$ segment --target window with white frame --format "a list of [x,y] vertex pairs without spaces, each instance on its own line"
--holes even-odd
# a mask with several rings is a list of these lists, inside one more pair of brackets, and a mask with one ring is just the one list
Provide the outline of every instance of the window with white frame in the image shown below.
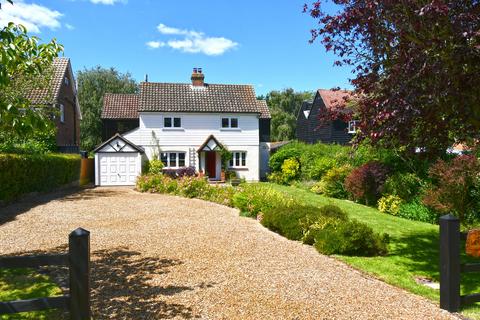
[[350,122],[349,120],[348,127],[348,133],[352,134],[356,133],[356,131],[357,121],[355,120],[351,120]]
[[222,118],[221,124],[222,126],[222,128],[238,128],[238,118]]
[[246,152],[242,151],[235,151],[233,152],[232,153],[232,158],[230,161],[230,167],[234,167],[232,168],[239,167],[246,167]]
[[185,167],[186,152],[165,152],[161,154],[160,159],[163,163],[165,168],[176,168]]
[[65,109],[63,104],[60,104],[59,108],[60,110],[60,120],[63,124],[65,121]]
[[181,128],[181,118],[179,117],[164,117],[164,127],[167,128]]

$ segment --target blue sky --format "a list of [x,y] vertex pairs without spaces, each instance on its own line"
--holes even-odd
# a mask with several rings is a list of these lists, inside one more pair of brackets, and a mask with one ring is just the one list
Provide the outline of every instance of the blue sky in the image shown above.
[[130,72],[137,81],[142,81],[147,73],[151,82],[188,82],[193,67],[203,67],[206,77],[206,82],[215,83],[253,84],[258,94],[290,87],[300,91],[336,87],[349,88],[349,70],[333,67],[334,56],[326,53],[319,43],[309,44],[309,31],[317,23],[301,10],[305,0],[245,0],[241,1],[213,0],[194,1],[136,0],[17,0],[14,7],[10,7],[4,0],[0,0],[4,8],[0,13],[0,24],[10,20],[23,23],[44,41],[55,38],[65,46],[65,56],[70,57],[75,71],[99,65],[105,67],[114,67],[122,72]]

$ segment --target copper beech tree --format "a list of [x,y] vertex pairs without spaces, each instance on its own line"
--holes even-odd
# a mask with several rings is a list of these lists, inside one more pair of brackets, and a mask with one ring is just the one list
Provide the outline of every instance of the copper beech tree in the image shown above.
[[[456,142],[471,143],[479,137],[480,129],[480,0],[331,0],[339,11],[329,14],[324,9],[325,1],[317,1],[305,5],[304,10],[318,22],[318,27],[312,30],[312,42],[320,41],[327,51],[332,51],[339,59],[334,63],[339,66],[351,66],[353,75],[351,81],[356,93],[356,116],[360,121],[357,141],[368,139],[375,144],[407,151],[422,147],[430,157],[436,157]],[[334,110],[330,116],[342,115],[341,110]]]

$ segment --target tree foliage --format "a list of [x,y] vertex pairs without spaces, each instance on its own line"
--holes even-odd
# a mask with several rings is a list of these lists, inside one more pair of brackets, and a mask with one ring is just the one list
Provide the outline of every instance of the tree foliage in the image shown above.
[[381,0],[331,0],[340,10],[332,14],[326,13],[322,6],[325,1],[316,1],[304,8],[320,25],[312,31],[312,42],[319,39],[328,51],[332,51],[340,58],[334,64],[351,66],[355,77],[352,81],[358,96],[358,114],[361,121],[358,139],[370,138],[372,142],[389,147],[400,147],[406,150],[412,150],[416,147],[424,147],[430,156],[436,156],[443,152],[455,141],[467,142],[478,136],[480,129],[480,97],[478,85],[480,81],[480,0],[407,0],[403,1]]
[[0,31],[0,129],[3,133],[8,132],[13,136],[24,137],[36,130],[51,130],[51,124],[43,107],[38,105],[32,106],[27,96],[28,91],[35,89],[44,89],[48,84],[53,60],[64,48],[54,40],[45,44],[39,44],[39,39],[28,35],[25,27],[11,23]]
[[138,90],[138,86],[129,73],[124,74],[113,68],[108,69],[97,66],[97,67],[78,72],[77,76],[78,86],[78,99],[82,109],[82,121],[80,125],[81,139],[81,149],[88,151],[93,150],[96,146],[102,142],[102,125],[101,114],[103,106],[103,98],[106,93],[136,93]]
[[313,92],[296,92],[290,88],[282,91],[272,91],[266,95],[266,100],[272,115],[271,124],[271,141],[282,141],[295,139],[296,131],[296,117],[302,105],[303,101],[313,99]]

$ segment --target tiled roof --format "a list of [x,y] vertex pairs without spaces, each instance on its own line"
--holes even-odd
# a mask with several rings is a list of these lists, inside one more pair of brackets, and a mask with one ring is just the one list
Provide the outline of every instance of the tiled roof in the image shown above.
[[267,104],[265,100],[257,100],[257,104],[259,109],[261,113],[260,116],[261,119],[270,119],[271,117],[270,111]]
[[27,98],[35,105],[48,104],[56,103],[58,101],[60,90],[70,64],[70,58],[59,57],[61,58],[55,58],[52,65],[53,69],[52,79],[50,80],[50,84],[48,87],[41,89],[33,89],[27,94]]
[[139,117],[138,111],[139,103],[139,94],[111,94],[107,93],[104,97],[102,114],[101,119],[138,119]]
[[139,111],[182,112],[207,112],[230,113],[256,113],[267,116],[264,106],[257,101],[253,87],[249,85],[206,84],[201,87],[196,87],[189,84],[159,83],[143,82],[141,88]]
[[318,93],[321,97],[327,109],[334,109],[337,107],[343,107],[348,100],[349,99],[353,97],[352,93],[351,91],[341,90],[330,90],[320,89],[319,88]]

